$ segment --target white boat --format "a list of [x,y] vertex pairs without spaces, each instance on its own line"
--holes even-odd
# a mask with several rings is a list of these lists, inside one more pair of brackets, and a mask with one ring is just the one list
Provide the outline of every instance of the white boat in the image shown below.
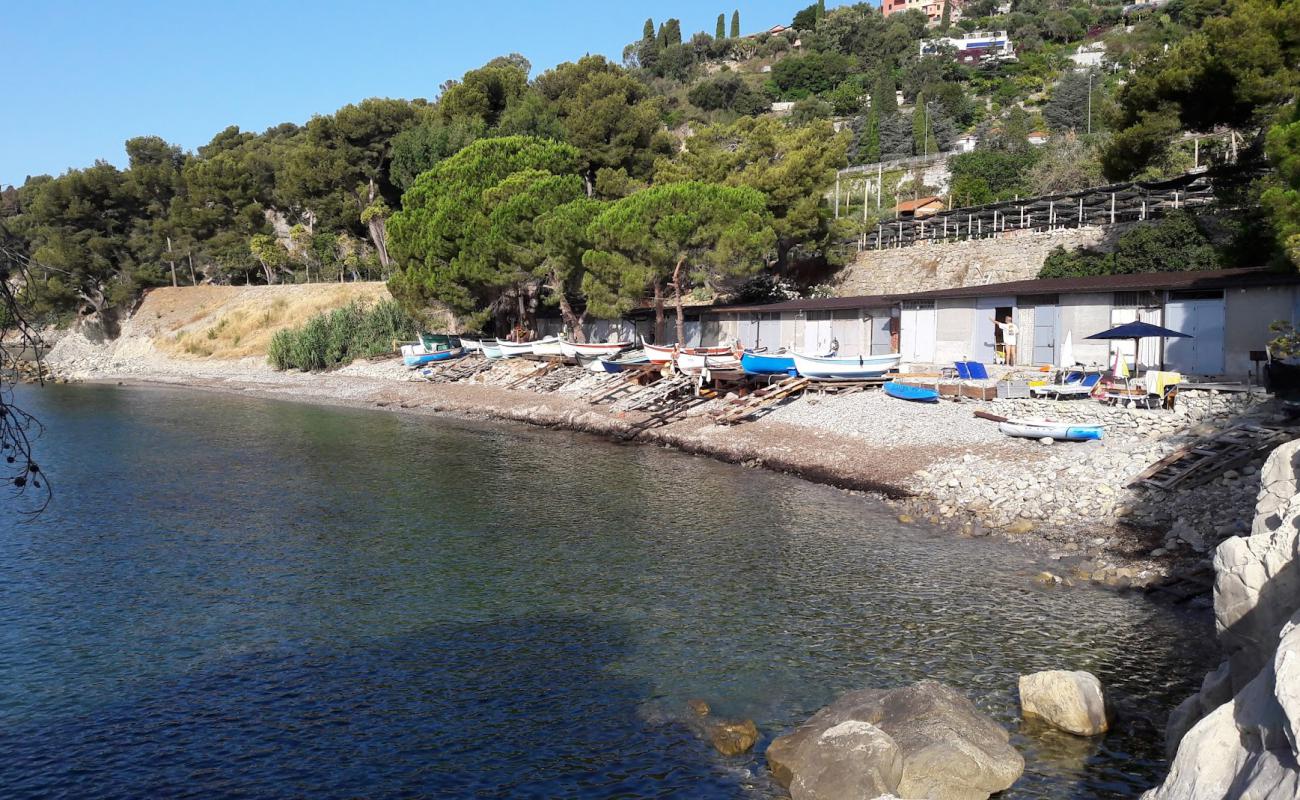
[[574,344],[560,337],[559,342],[562,356],[568,359],[576,359],[578,354]]
[[548,336],[532,343],[532,354],[539,356],[563,356],[560,340],[554,336]]
[[684,371],[699,369],[741,369],[741,361],[728,351],[723,354],[712,354],[683,351],[677,354],[676,362],[677,368]]
[[534,342],[515,342],[499,341],[499,346],[503,356],[508,358],[532,354]]
[[598,343],[579,343],[560,340],[563,352],[567,357],[571,351],[575,359],[578,355],[587,356],[612,356],[619,352],[632,346],[632,342],[627,341]]
[[481,352],[483,348],[483,344],[481,340],[463,339],[462,337],[461,341],[463,348],[468,352]]
[[1006,435],[1016,437],[1038,439],[1046,438],[1065,441],[1079,441],[1098,440],[1103,438],[1104,429],[1103,425],[1082,425],[1065,422],[1032,419],[1024,420],[1009,419],[999,424],[999,430]]
[[724,346],[712,347],[680,348],[674,345],[666,346],[651,345],[643,339],[643,347],[651,363],[664,364],[678,359],[681,354],[700,356],[727,356],[732,354],[732,349]]
[[901,361],[901,354],[844,356],[814,356],[795,353],[793,356],[798,373],[804,377],[835,380],[854,380],[878,377],[898,367]]
[[501,349],[497,340],[483,340],[481,343],[482,354],[489,359],[499,359],[504,357]]

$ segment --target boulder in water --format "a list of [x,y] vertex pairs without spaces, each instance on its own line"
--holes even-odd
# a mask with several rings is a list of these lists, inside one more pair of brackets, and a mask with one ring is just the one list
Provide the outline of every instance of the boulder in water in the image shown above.
[[814,739],[807,739],[800,769],[789,786],[792,800],[839,800],[843,798],[875,798],[895,792],[902,778],[903,763],[901,752],[892,738],[870,723],[850,720],[827,729]]
[[[851,728],[841,732],[848,738],[823,741],[823,734],[848,721],[868,723],[895,744],[903,762],[897,786],[882,788],[901,797],[921,797],[939,800],[984,800],[991,794],[1009,788],[1023,772],[1024,760],[1009,743],[1009,732],[980,712],[963,694],[939,682],[928,680],[894,690],[865,689],[848,693],[821,710],[793,732],[774,741],[767,750],[768,765],[777,781],[791,789],[802,779],[818,786],[865,784],[890,774],[891,749],[866,729]],[[828,771],[830,760],[842,765],[835,769],[859,772],[856,777]]]
[[1109,728],[1111,713],[1100,681],[1093,674],[1083,671],[1051,670],[1020,676],[1019,689],[1022,712],[1026,717],[1036,717],[1061,730],[1080,736],[1089,736],[1105,733]]
[[750,750],[758,740],[759,733],[755,724],[752,720],[710,720],[707,725],[706,730],[709,739],[717,751],[723,755],[730,756],[740,755]]

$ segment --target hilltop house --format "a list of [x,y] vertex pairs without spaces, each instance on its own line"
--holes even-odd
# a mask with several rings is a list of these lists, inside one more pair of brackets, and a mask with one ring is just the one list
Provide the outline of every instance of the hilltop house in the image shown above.
[[920,11],[926,15],[930,26],[938,25],[942,20],[945,3],[950,5],[949,19],[950,23],[955,23],[961,19],[961,0],[882,0],[881,7],[882,15],[887,16],[913,9]]

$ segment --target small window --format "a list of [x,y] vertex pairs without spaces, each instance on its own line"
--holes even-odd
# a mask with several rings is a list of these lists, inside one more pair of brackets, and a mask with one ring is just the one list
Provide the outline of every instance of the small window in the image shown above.
[[1152,291],[1142,291],[1140,292],[1115,292],[1113,298],[1113,308],[1152,308],[1161,306],[1159,295]]

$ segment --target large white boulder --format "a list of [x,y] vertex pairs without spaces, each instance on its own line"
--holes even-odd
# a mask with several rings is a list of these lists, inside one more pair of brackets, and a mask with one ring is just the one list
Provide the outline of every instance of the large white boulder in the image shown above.
[[[793,790],[795,784],[809,785],[809,774],[834,774],[836,782],[844,786],[856,781],[866,784],[878,776],[890,775],[891,750],[863,730],[853,729],[858,739],[845,739],[862,748],[856,751],[847,746],[824,749],[833,743],[822,740],[825,734],[846,722],[866,722],[893,741],[902,760],[902,770],[893,793],[903,798],[927,798],[931,800],[984,800],[991,794],[1009,788],[1024,771],[1024,759],[1009,743],[1009,732],[978,710],[965,695],[941,683],[928,680],[894,690],[867,689],[847,693],[811,717],[792,733],[774,740],[767,750],[767,763],[777,781]],[[833,762],[836,769],[856,776],[827,772]],[[827,778],[814,781],[820,787],[832,785]]]
[[1091,736],[1107,732],[1112,715],[1101,682],[1091,673],[1084,671],[1051,670],[1020,676],[1018,683],[1022,713],[1025,717],[1036,717],[1058,729],[1080,736]]

